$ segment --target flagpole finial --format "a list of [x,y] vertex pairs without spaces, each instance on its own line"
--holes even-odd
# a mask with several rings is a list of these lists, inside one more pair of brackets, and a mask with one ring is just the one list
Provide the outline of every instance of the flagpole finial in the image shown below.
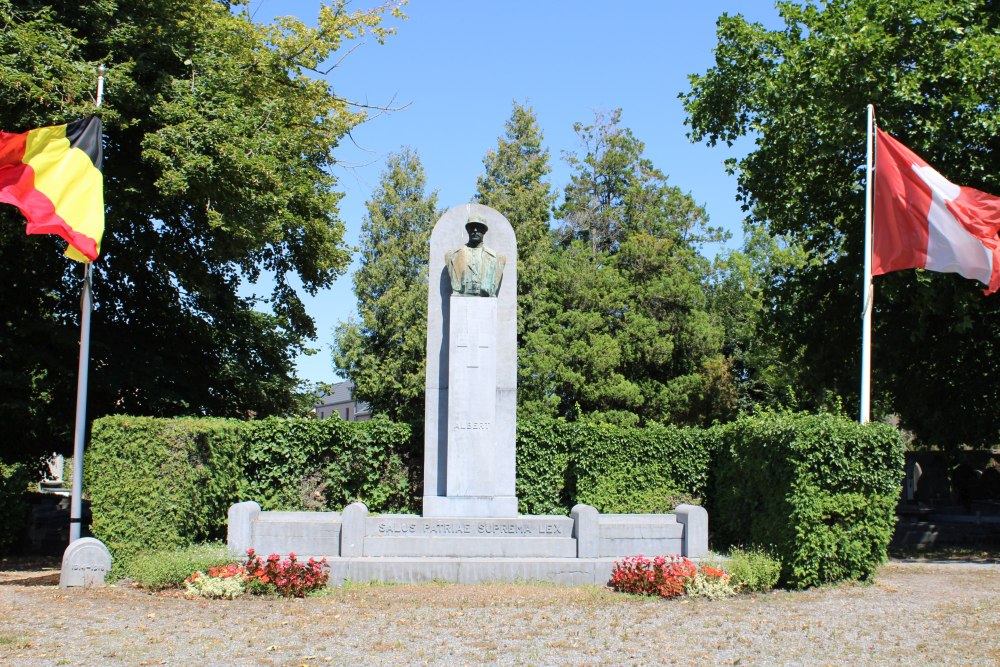
[[99,76],[104,76],[106,72],[106,68],[104,64],[103,63],[98,65],[97,72]]

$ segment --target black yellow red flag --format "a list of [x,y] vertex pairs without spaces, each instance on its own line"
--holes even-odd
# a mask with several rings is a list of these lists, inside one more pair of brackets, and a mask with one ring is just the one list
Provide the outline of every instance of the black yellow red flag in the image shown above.
[[97,259],[104,229],[102,126],[99,118],[91,117],[62,125],[40,128],[17,134],[0,131],[0,202],[9,203],[19,208],[27,220],[26,234],[57,234],[70,244],[65,254],[76,261],[89,262]]

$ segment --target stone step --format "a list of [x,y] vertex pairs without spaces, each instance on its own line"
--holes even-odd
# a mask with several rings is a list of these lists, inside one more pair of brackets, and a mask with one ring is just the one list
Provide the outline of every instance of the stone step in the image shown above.
[[396,583],[418,583],[440,581],[468,584],[503,582],[545,581],[565,585],[604,585],[609,581],[615,559],[543,558],[509,558],[371,557],[330,558],[330,586],[339,586],[347,581],[362,582],[378,581]]

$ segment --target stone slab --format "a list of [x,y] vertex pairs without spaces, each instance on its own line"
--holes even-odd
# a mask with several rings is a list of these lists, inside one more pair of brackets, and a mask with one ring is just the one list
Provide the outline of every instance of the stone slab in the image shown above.
[[64,551],[60,576],[60,588],[89,587],[102,585],[112,565],[112,557],[106,546],[99,540],[89,537],[85,537],[73,541]]
[[251,545],[258,554],[267,555],[273,553],[284,555],[295,553],[299,555],[339,555],[342,523],[340,513],[332,512],[261,512],[252,523]]
[[684,526],[684,547],[681,553],[690,558],[705,557],[709,553],[708,546],[708,536],[709,532],[707,511],[702,506],[683,504],[675,508],[676,520]]
[[364,556],[421,557],[453,557],[457,558],[480,557],[514,558],[535,557],[551,557],[570,558],[576,556],[576,541],[569,537],[543,537],[525,538],[458,536],[410,537],[377,537],[366,537],[364,544]]
[[228,554],[235,556],[245,555],[247,550],[252,547],[253,534],[252,530],[253,524],[262,512],[259,503],[248,501],[234,504],[228,510],[227,539]]
[[496,397],[497,375],[496,351],[497,299],[457,296],[452,296],[450,305],[448,431],[446,486],[448,497],[489,497],[504,495],[505,490],[497,487],[494,477],[497,466],[495,457],[507,443],[498,443],[496,436]]
[[424,515],[430,517],[514,517],[518,515],[517,504],[517,498],[513,496],[503,496],[481,497],[471,496],[459,497],[437,496],[424,496],[423,501],[423,507]]
[[501,285],[496,300],[496,415],[493,431],[498,447],[491,455],[496,468],[492,471],[494,494],[515,497],[516,359],[516,333],[517,251],[515,235],[509,222],[497,211],[481,204],[464,204],[450,209],[438,220],[431,234],[429,264],[428,322],[426,356],[424,482],[424,515],[435,515],[452,510],[493,512],[497,506],[476,503],[438,504],[432,499],[448,497],[448,421],[449,368],[451,287],[445,261],[445,253],[468,242],[464,224],[474,214],[484,218],[489,228],[483,243],[507,258]]

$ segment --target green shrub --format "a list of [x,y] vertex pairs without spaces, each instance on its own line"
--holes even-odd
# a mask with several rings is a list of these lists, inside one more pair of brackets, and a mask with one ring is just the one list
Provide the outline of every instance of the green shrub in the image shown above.
[[111,549],[117,573],[125,572],[140,550],[180,548],[200,541],[225,538],[228,509],[233,503],[254,499],[266,510],[340,510],[355,499],[365,502],[373,512],[409,512],[413,504],[420,472],[414,462],[411,427],[382,420],[366,422],[305,419],[269,419],[247,422],[207,418],[157,419],[118,416],[95,420],[85,469],[93,514],[91,532]]
[[697,504],[701,500],[667,482],[652,482],[660,485],[628,492],[621,491],[631,484],[627,473],[619,473],[605,478],[597,479],[591,495],[600,503],[599,511],[606,513],[633,513],[640,514],[663,513],[672,513],[679,504]]
[[113,556],[116,566],[127,570],[131,561],[140,551],[178,548],[197,542],[225,537],[228,507],[238,501],[242,475],[242,437],[245,427],[243,422],[219,419],[162,419],[113,416],[94,421],[90,446],[86,454],[85,487],[90,494],[93,517],[90,532],[106,544]]
[[732,585],[740,592],[763,592],[771,589],[778,584],[781,572],[781,562],[759,547],[744,548],[736,547],[730,551],[728,562],[724,566],[725,570],[730,573]]
[[237,562],[237,559],[227,554],[226,545],[220,542],[193,544],[180,548],[171,548],[147,551],[136,554],[125,567],[121,568],[119,573],[130,578],[145,589],[156,591],[169,588],[181,588],[185,580],[196,572],[207,572],[211,567],[222,566]]
[[709,506],[716,549],[739,544],[772,547],[782,564],[782,582],[796,588],[844,580],[868,579],[885,560],[895,521],[894,511],[903,474],[903,444],[898,430],[883,424],[863,425],[834,415],[765,414],[711,429],[710,434],[720,445]]
[[30,478],[29,467],[22,463],[7,464],[0,462],[0,554],[6,553],[21,540],[28,518],[29,509],[26,494]]

